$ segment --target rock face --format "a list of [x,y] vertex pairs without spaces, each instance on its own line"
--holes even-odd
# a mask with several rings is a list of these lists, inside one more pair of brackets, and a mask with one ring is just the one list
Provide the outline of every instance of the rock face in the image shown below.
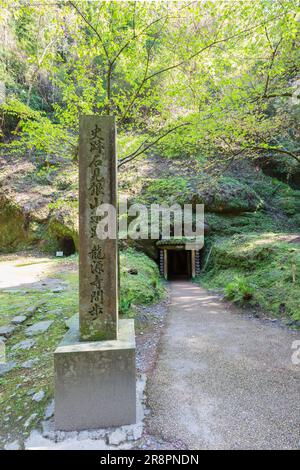
[[256,210],[263,205],[262,201],[252,188],[247,185],[240,182],[234,178],[225,177],[217,181],[212,181],[209,185],[200,183],[197,188],[192,202],[204,204],[206,212],[210,212],[232,214],[237,214],[245,212],[251,212]]
[[58,240],[58,246],[62,251],[66,251],[63,245],[63,240],[72,240],[74,244],[75,249],[78,250],[78,202],[77,197],[68,201],[64,198],[60,200],[56,203],[57,207],[53,210],[51,214],[47,225],[47,229],[50,237],[55,240]]
[[0,157],[0,165],[1,169],[0,182],[0,251],[9,252],[29,246],[39,245],[49,252],[60,248],[62,241],[65,237],[73,242],[77,248],[78,231],[77,220],[78,209],[77,201],[72,190],[68,192],[58,184],[54,184],[52,180],[40,181],[36,176],[36,165],[26,159],[16,162],[14,159]]
[[222,176],[224,177],[214,178],[210,175],[203,175],[192,180],[188,180],[180,177],[174,178],[159,178],[145,182],[141,191],[141,201],[147,204],[155,202],[171,204],[204,204],[205,208],[205,212],[209,212],[233,214],[237,214],[256,210],[263,206],[263,201],[251,187],[245,183],[240,182],[237,178]]
[[28,241],[28,234],[25,228],[26,226],[26,220],[25,216],[22,211],[14,201],[6,199],[8,198],[2,194],[0,194],[0,228],[1,226],[0,235],[0,250],[12,250]]

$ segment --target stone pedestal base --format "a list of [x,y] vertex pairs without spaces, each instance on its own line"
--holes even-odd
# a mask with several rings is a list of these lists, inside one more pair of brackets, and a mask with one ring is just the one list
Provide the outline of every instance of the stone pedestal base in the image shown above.
[[117,340],[96,342],[79,342],[79,326],[72,326],[54,353],[55,381],[55,421],[56,429],[67,431],[89,429],[132,424],[136,422],[136,388],[135,365],[135,345],[134,320],[119,320],[119,334]]

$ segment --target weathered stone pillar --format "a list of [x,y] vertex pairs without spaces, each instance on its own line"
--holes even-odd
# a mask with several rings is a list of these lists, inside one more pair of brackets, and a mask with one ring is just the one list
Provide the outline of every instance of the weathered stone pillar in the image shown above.
[[[79,257],[79,311],[80,335],[82,340],[93,340],[116,339],[118,328],[118,277],[117,232],[116,210],[117,206],[117,178],[115,121],[113,117],[82,116],[80,120],[79,165]],[[110,231],[113,232],[114,238],[101,239],[96,231],[100,218],[99,206],[104,204],[111,205],[109,224]]]
[[[58,430],[76,430],[132,424],[136,418],[135,345],[134,320],[121,319],[118,324],[118,270],[116,212],[117,204],[116,154],[115,143],[115,120],[111,117],[83,116],[80,121],[79,182],[80,203],[79,212],[80,224],[79,317],[74,318],[73,324],[54,353],[55,379],[55,423]],[[109,237],[105,238],[100,232],[106,225],[109,230]],[[111,213],[107,214],[108,207],[102,204],[110,204]],[[108,227],[102,220],[107,219]]]

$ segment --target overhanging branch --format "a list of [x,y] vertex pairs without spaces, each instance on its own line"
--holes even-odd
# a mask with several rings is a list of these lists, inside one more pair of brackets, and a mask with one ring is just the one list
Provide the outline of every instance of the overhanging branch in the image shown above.
[[118,168],[131,161],[136,158],[143,153],[148,150],[165,137],[176,130],[182,127],[190,125],[190,123],[184,123],[179,125],[178,125],[170,129],[161,135],[153,141],[146,145],[146,143],[148,139],[141,144],[136,150],[127,156],[120,160],[119,159]]

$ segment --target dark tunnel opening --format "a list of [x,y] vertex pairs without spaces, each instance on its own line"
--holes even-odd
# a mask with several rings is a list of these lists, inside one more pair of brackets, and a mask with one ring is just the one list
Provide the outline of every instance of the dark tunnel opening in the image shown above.
[[179,279],[189,279],[191,276],[191,252],[186,250],[168,250],[168,279],[172,280]]
[[64,254],[64,256],[70,256],[76,252],[76,249],[75,244],[72,238],[68,237],[63,237],[65,238],[60,239],[59,243],[60,249]]

